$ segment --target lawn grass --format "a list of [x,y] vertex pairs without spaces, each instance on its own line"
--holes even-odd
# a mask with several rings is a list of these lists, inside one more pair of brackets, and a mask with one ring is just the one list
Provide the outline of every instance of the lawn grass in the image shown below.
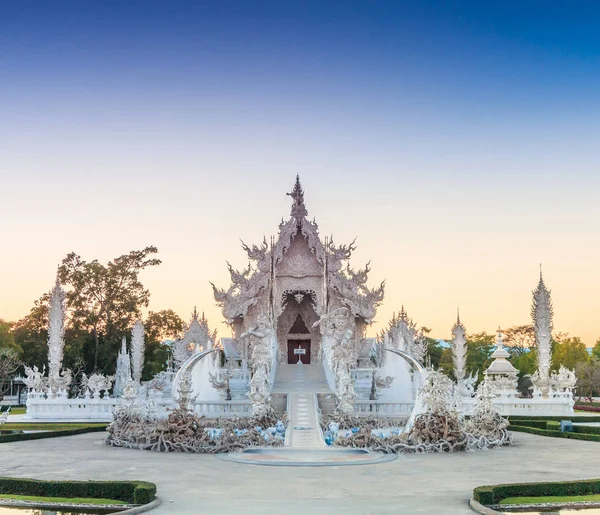
[[[11,415],[21,415],[26,413],[26,408],[24,407],[11,407],[10,412]],[[6,411],[5,409],[2,411]]]
[[513,504],[530,504],[553,503],[564,503],[586,501],[596,501],[600,502],[600,494],[596,494],[592,495],[562,496],[551,496],[529,497],[510,497],[503,499],[499,502],[500,505]]
[[108,505],[123,505],[128,503],[119,500],[96,498],[72,498],[52,497],[30,496],[7,494],[0,494],[0,499],[18,500],[27,501],[43,502],[60,503],[81,504]]

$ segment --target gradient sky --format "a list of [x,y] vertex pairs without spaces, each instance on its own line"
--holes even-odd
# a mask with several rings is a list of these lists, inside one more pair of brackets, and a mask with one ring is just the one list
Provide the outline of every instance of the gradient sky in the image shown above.
[[40,2],[7,0],[0,3],[0,318],[15,320],[27,314],[35,299],[52,287],[56,267],[69,251],[104,261],[150,244],[158,247],[164,264],[141,275],[152,294],[150,310],[171,308],[187,319],[195,304],[224,337],[229,334],[213,301],[209,280],[227,287],[226,259],[240,269],[246,262],[238,237],[250,244],[276,232],[279,220],[289,214],[289,196],[296,173],[300,173],[309,213],[338,243],[358,237],[354,266],[372,259],[372,285],[386,278],[387,294],[372,334],[403,304],[418,323],[432,328],[434,337],[448,338],[458,305],[469,333],[529,323],[531,290],[536,286],[540,261],[555,303],[555,329],[580,336],[589,347],[600,337],[600,235],[600,3],[596,1],[383,2],[131,1]]

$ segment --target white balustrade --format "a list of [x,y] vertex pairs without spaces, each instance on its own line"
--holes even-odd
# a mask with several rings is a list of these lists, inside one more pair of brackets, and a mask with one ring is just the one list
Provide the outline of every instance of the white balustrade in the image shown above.
[[232,401],[198,401],[194,402],[193,409],[194,413],[210,418],[216,418],[220,417],[225,418],[231,418],[237,416],[248,416],[252,414],[252,408],[250,400],[234,400]]
[[371,400],[361,400],[355,401],[354,408],[356,416],[367,416],[391,418],[404,418],[409,416],[414,405],[414,402],[382,402]]

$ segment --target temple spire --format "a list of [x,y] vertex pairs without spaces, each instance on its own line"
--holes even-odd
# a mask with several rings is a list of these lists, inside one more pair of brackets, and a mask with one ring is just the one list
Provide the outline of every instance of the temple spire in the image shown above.
[[553,317],[553,311],[550,292],[546,287],[543,281],[540,267],[540,281],[536,289],[533,293],[533,298],[531,312],[535,334],[537,353],[537,359],[538,371],[537,369],[534,385],[541,390],[543,395],[547,395],[549,390],[549,378],[552,359],[551,352],[551,344],[553,325],[552,321]]
[[291,216],[299,222],[306,217],[308,213],[304,203],[304,192],[300,182],[299,175],[297,175],[295,184],[292,192],[288,193],[287,195],[291,196],[293,200],[293,204],[291,210]]

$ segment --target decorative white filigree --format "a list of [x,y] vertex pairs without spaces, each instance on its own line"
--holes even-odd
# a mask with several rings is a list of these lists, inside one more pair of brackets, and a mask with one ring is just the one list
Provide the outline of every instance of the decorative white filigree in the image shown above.
[[454,369],[454,373],[457,383],[458,394],[467,397],[472,397],[474,390],[474,385],[477,379],[477,374],[466,375],[466,358],[467,354],[466,333],[465,327],[461,322],[457,311],[457,321],[452,328],[452,353]]
[[71,371],[61,371],[64,354],[64,339],[65,299],[65,291],[61,288],[58,276],[55,284],[51,292],[49,311],[48,344],[48,386],[49,394],[55,395],[58,392],[65,393],[71,381]]
[[144,363],[145,349],[144,330],[144,326],[141,320],[137,320],[132,330],[131,352],[132,378],[138,385],[141,384],[141,380]]
[[492,354],[493,361],[487,369],[486,374],[489,383],[494,392],[499,394],[516,396],[518,393],[516,389],[518,381],[518,371],[508,360],[510,354],[503,348],[503,337],[500,327],[497,332],[496,343],[496,349]]
[[271,385],[270,381],[272,368],[275,360],[275,351],[273,343],[273,329],[268,317],[262,313],[256,318],[257,325],[240,335],[240,339],[251,352],[249,366],[251,373],[249,398],[252,402],[253,415],[262,416],[268,412],[268,402],[270,398],[270,389]]
[[368,323],[374,318],[376,311],[384,296],[384,285],[372,290],[366,287],[367,276],[370,270],[368,265],[362,270],[355,271],[347,264],[355,245],[334,246],[333,240],[328,240],[325,245],[321,242],[316,222],[308,220],[303,191],[298,176],[293,191],[289,194],[293,200],[290,220],[281,222],[277,239],[269,246],[265,238],[261,247],[243,245],[251,264],[241,272],[235,270],[229,265],[232,283],[227,291],[213,287],[215,299],[222,308],[223,315],[229,324],[233,324],[236,319],[245,317],[251,307],[257,304],[263,296],[271,294],[273,271],[279,272],[279,266],[297,237],[301,237],[310,248],[310,255],[295,254],[283,263],[282,273],[295,277],[319,276],[324,278],[329,292],[339,298],[341,304],[347,307],[354,316],[361,317]]
[[314,325],[320,325],[326,337],[325,342],[324,355],[328,366],[334,377],[337,401],[337,411],[349,415],[354,414],[354,404],[356,396],[353,381],[350,370],[356,362],[356,354],[352,344],[354,332],[350,326],[348,308],[343,307],[335,310],[320,318]]
[[122,346],[117,358],[116,374],[116,378],[114,386],[114,397],[118,398],[122,396],[125,385],[132,379],[131,372],[131,362],[126,343],[126,337],[123,335],[122,342]]
[[29,367],[25,364],[24,368],[26,376],[24,380],[25,385],[28,387],[28,391],[35,393],[41,393],[45,388],[47,384],[47,378],[44,377],[45,369],[45,365],[41,373],[37,366]]
[[107,391],[111,388],[115,378],[115,375],[107,376],[97,373],[92,373],[89,377],[84,373],[82,373],[81,382],[81,386],[87,397],[88,391],[92,393],[92,397],[96,398],[100,398],[102,390],[104,393],[104,397],[107,397]]
[[571,392],[575,389],[577,381],[576,375],[574,371],[570,370],[563,365],[562,364],[558,372],[554,372],[550,377],[550,386],[554,392]]
[[547,396],[550,388],[551,348],[551,342],[553,325],[552,321],[553,315],[553,311],[550,292],[545,286],[540,268],[540,279],[537,287],[533,294],[532,306],[531,311],[535,333],[537,352],[537,360],[538,368],[536,373],[531,376],[535,391],[539,391],[542,395]]
[[191,321],[182,339],[173,343],[173,359],[176,369],[180,368],[182,364],[194,354],[212,348],[215,344],[217,335],[217,331],[210,331],[207,320],[204,315],[199,319],[195,307]]
[[508,430],[509,423],[507,419],[503,418],[495,407],[493,403],[496,387],[486,374],[483,380],[478,387],[476,395],[476,401],[473,412],[469,418],[465,423],[465,429],[467,436],[466,450],[487,449],[512,444],[512,435]]

